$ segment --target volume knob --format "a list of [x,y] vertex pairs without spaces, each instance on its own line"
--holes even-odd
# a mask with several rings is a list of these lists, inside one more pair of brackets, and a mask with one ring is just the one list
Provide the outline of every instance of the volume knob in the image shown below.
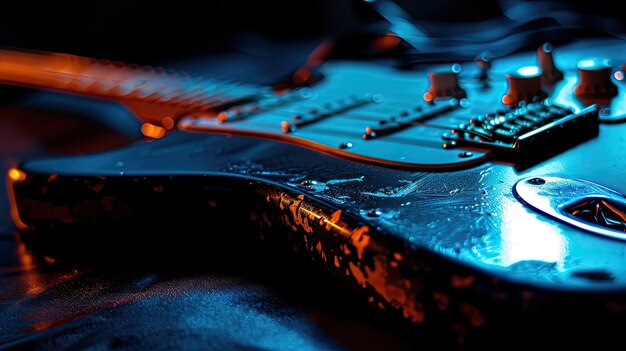
[[455,98],[459,99],[467,97],[466,91],[459,86],[458,75],[461,71],[461,67],[458,63],[451,66],[439,69],[428,72],[429,86],[428,91],[423,96],[425,101],[430,102],[437,98]]
[[541,82],[544,86],[549,87],[553,86],[554,84],[563,79],[563,74],[556,66],[552,55],[553,47],[550,43],[546,43],[537,49],[538,62],[542,73],[541,76]]
[[507,73],[506,77],[508,84],[508,90],[502,98],[502,103],[510,106],[519,104],[522,101],[532,101],[538,99],[543,99],[547,97],[547,95],[541,88],[541,70],[536,66],[527,66],[519,68],[512,72]]
[[607,59],[593,58],[578,61],[579,84],[574,89],[575,96],[584,103],[592,103],[596,100],[605,100],[615,97],[618,93],[617,86],[611,80],[611,68]]

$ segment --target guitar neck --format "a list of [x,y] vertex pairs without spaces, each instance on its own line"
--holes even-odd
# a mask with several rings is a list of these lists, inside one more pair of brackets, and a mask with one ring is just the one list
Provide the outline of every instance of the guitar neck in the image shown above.
[[255,100],[260,93],[260,89],[256,87],[189,76],[179,72],[166,72],[162,69],[145,66],[133,65],[66,54],[7,50],[0,50],[0,83],[67,92],[115,100],[128,106],[143,120],[151,122],[160,121],[164,113],[153,113],[158,109],[173,118],[192,112],[202,112],[218,110],[226,106],[245,101]]

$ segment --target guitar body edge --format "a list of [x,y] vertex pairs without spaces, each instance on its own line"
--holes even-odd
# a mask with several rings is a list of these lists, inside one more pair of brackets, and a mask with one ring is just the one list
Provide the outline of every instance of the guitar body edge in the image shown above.
[[[569,291],[498,279],[493,272],[481,270],[432,250],[412,244],[394,235],[378,222],[303,191],[256,175],[214,171],[176,175],[171,172],[148,172],[143,175],[135,171],[113,173],[74,174],[64,166],[56,172],[41,172],[44,168],[54,169],[53,164],[70,166],[84,158],[100,158],[103,163],[111,153],[43,161],[45,166],[36,162],[22,165],[23,177],[9,184],[24,236],[31,244],[47,250],[62,247],[61,251],[76,250],[89,254],[103,251],[112,258],[125,247],[149,251],[154,245],[182,249],[187,245],[210,245],[224,253],[237,255],[236,240],[270,241],[272,245],[311,259],[331,272],[347,286],[361,292],[361,297],[378,308],[400,317],[449,340],[468,342],[483,340],[486,335],[491,340],[522,338],[525,331],[538,335],[552,334],[556,327],[570,330],[589,327],[584,322],[602,320],[603,332],[611,331],[613,317],[618,318],[626,309],[623,294],[607,292]],[[146,148],[157,148],[159,143],[148,143],[113,152],[131,152],[135,157]],[[243,147],[250,140],[230,139],[231,146],[238,144],[246,150],[263,149],[263,145]],[[201,136],[217,145],[223,137]]]

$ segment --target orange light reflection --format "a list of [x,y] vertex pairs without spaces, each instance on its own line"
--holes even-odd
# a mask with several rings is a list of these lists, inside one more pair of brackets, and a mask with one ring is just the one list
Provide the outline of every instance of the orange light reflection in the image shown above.
[[388,33],[384,35],[377,38],[372,41],[371,46],[376,49],[380,51],[387,51],[393,49],[398,46],[401,40],[398,36],[392,33]]
[[35,295],[41,292],[45,289],[45,285],[40,276],[36,271],[36,267],[35,260],[33,256],[30,251],[28,251],[24,243],[19,240],[17,241],[16,254],[18,259],[21,266],[22,271],[21,275],[27,288],[26,289],[26,293],[29,295]]
[[141,127],[141,131],[144,136],[156,139],[162,138],[166,133],[166,129],[152,124],[150,123],[144,123]]
[[20,182],[26,179],[26,174],[20,170],[16,168],[11,168],[7,173],[8,178],[14,182]]
[[430,92],[426,92],[425,94],[424,92],[423,99],[427,102],[431,102],[433,99],[433,97],[431,93]]
[[26,174],[22,171],[16,168],[12,168],[7,172],[6,187],[7,189],[10,207],[10,213],[12,218],[15,225],[18,229],[24,230],[30,228],[20,218],[16,200],[14,195],[14,191],[13,187],[14,183],[23,182],[26,178]]

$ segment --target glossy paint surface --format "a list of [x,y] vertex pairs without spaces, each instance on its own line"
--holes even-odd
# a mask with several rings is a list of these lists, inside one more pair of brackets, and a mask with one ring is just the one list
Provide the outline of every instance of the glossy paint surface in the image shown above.
[[[248,202],[226,206],[226,211],[267,209],[270,220],[263,220],[261,212],[250,213],[250,221],[260,226],[274,224],[300,246],[297,252],[341,273],[351,286],[362,287],[371,300],[398,312],[413,323],[428,323],[449,312],[460,319],[463,330],[498,324],[496,307],[488,302],[519,298],[525,312],[586,306],[599,313],[620,313],[626,285],[626,268],[623,264],[626,247],[623,242],[589,233],[548,217],[519,202],[512,189],[521,178],[550,176],[581,179],[602,185],[619,193],[626,193],[624,166],[626,124],[601,124],[599,136],[522,170],[496,160],[483,160],[461,170],[402,170],[350,161],[291,144],[246,137],[198,132],[174,132],[159,140],[94,155],[31,161],[19,167],[26,177],[14,171],[13,184],[26,226],[42,219],[32,216],[30,200],[64,201],[62,197],[36,195],[39,186],[52,177],[50,189],[59,181],[56,192],[68,185],[68,201],[77,199],[69,189],[82,189],[80,183],[97,193],[127,189],[136,182],[159,194],[169,189],[193,189],[192,185],[203,185],[197,197],[213,194],[211,184],[233,190],[238,188],[251,196]],[[460,81],[467,88],[471,111],[493,110],[502,106],[499,101],[506,88],[501,72],[532,63],[534,57],[528,53],[494,63],[493,79],[485,91],[473,80],[471,68]],[[386,76],[397,83],[399,97],[420,99],[426,88],[425,74],[376,67],[375,65],[329,63],[327,74],[367,70],[379,80]],[[576,109],[583,106],[572,96],[572,87],[576,84],[575,63],[587,54],[581,46],[555,51],[555,61],[566,77],[554,90],[553,100]],[[619,120],[622,113],[624,93],[604,106],[602,113],[606,119]],[[618,57],[622,46],[593,47],[611,57]],[[70,218],[81,218],[75,207],[69,206]],[[169,204],[184,212],[184,202]],[[395,144],[389,151],[408,152]],[[124,200],[134,196],[125,191],[119,194]],[[65,218],[52,214],[43,220]],[[357,127],[354,135],[357,139],[363,132]],[[401,132],[413,137],[410,129]],[[384,88],[392,92],[394,83]],[[505,292],[511,285],[518,290]],[[566,291],[568,298],[558,299]]]
[[[558,289],[608,289],[623,288],[626,281],[626,269],[621,263],[621,257],[626,252],[623,243],[598,237],[562,224],[542,215],[523,205],[513,195],[512,188],[519,179],[531,176],[556,176],[581,179],[600,184],[621,193],[626,193],[622,180],[626,176],[620,162],[624,157],[626,126],[621,124],[602,124],[599,136],[525,170],[519,171],[507,164],[484,162],[466,170],[443,172],[410,172],[348,162],[294,146],[261,140],[182,132],[174,133],[161,140],[108,153],[69,159],[33,161],[24,167],[29,172],[77,175],[125,176],[134,175],[194,175],[215,174],[249,178],[271,182],[334,205],[417,248],[425,248],[450,259],[506,279]],[[588,54],[583,51],[564,48],[555,53],[556,63],[565,73],[566,78],[555,92],[555,100],[564,105],[579,109],[582,105],[573,96],[569,86],[575,83],[575,61]],[[374,66],[370,66],[360,85],[366,87],[370,76],[391,77],[407,100],[425,88],[425,77],[416,72],[397,71],[392,77],[389,68],[381,68],[383,73],[377,74]],[[496,72],[530,61],[532,57],[522,55],[494,63],[493,82],[490,88],[472,100],[478,90],[470,90],[471,110],[487,109],[486,99],[498,97],[505,89]],[[616,278],[608,282],[582,280],[573,273],[588,270],[606,270]],[[342,63],[328,66],[328,73],[332,78],[334,68],[339,76],[357,70],[362,66]],[[621,46],[610,42],[604,47],[609,57],[617,54]],[[407,148],[385,144],[387,152],[405,152]],[[381,211],[381,215],[373,219],[363,215],[371,210]],[[348,90],[351,80],[344,80],[335,88]],[[622,107],[615,102],[610,111],[616,115]],[[420,130],[402,132],[422,138]],[[411,81],[417,82],[409,91],[402,90]],[[471,78],[464,81],[471,87]],[[331,117],[326,123],[335,123]]]

